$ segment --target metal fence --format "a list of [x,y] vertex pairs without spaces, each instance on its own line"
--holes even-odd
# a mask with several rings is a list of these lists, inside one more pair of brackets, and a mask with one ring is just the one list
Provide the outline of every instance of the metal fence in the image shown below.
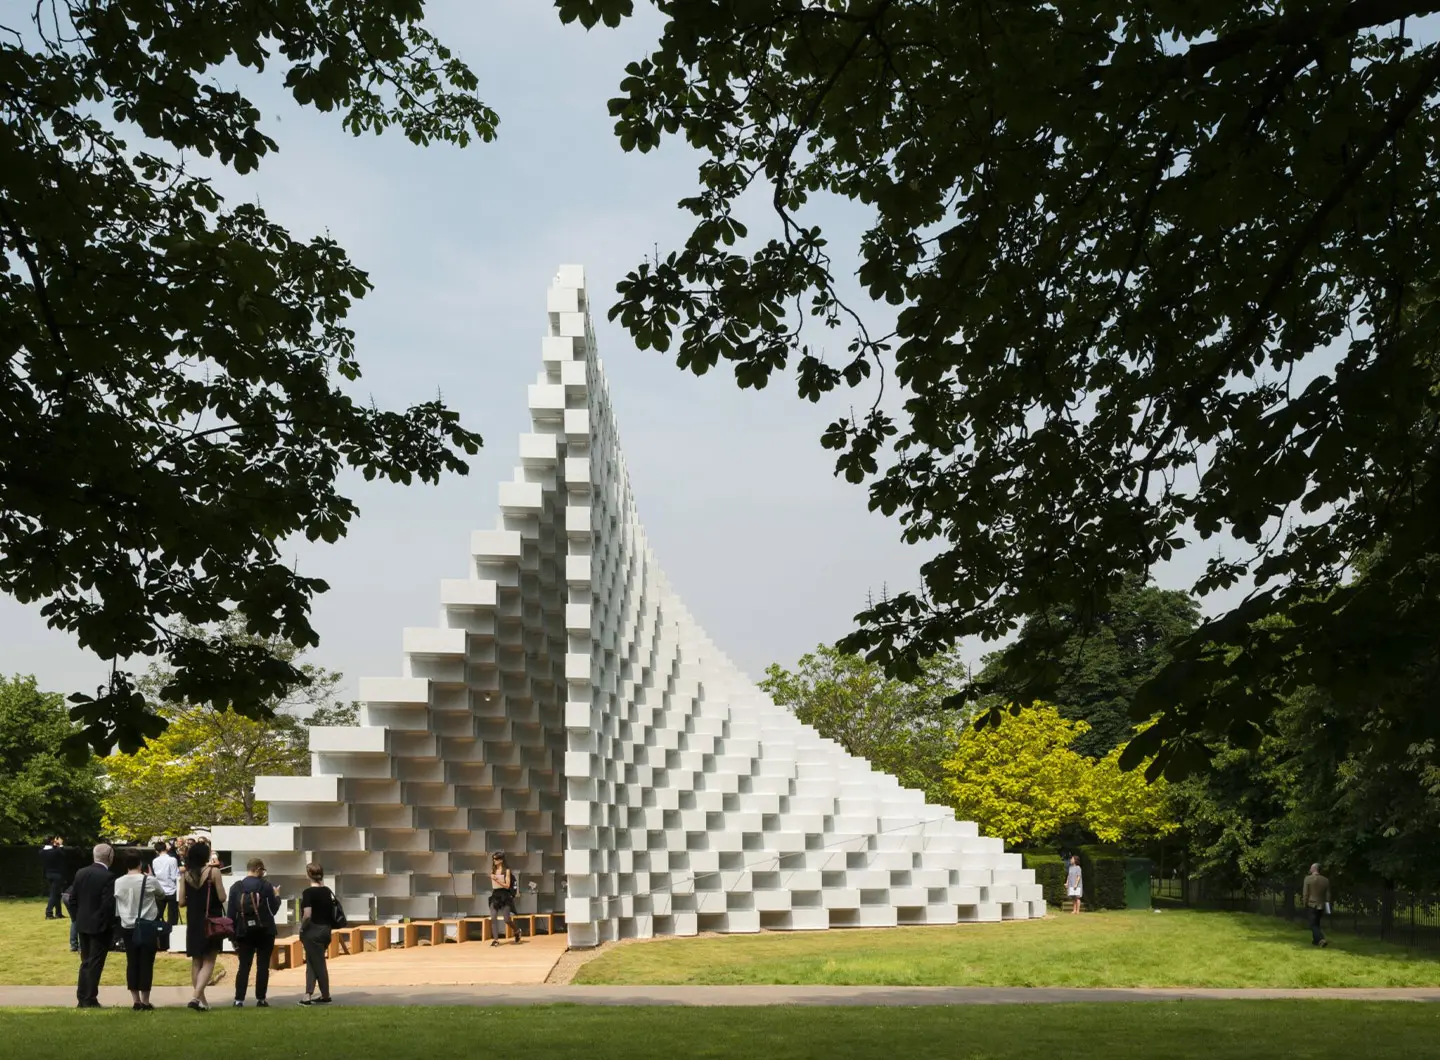
[[[1379,887],[1343,887],[1332,882],[1332,913],[1323,920],[1325,931],[1367,937],[1419,949],[1440,951],[1440,896]],[[1225,888],[1211,885],[1208,880],[1178,877],[1151,877],[1152,900],[1158,904],[1264,914],[1303,922],[1306,914],[1300,901],[1300,881],[1267,881],[1243,888]]]

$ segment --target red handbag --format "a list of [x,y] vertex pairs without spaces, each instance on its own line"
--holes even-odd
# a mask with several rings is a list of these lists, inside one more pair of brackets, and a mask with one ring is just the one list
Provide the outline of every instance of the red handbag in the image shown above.
[[204,932],[206,940],[217,939],[222,940],[234,937],[235,933],[233,919],[227,916],[208,916],[213,890],[213,885],[207,873],[205,878],[206,894],[206,915],[204,925]]

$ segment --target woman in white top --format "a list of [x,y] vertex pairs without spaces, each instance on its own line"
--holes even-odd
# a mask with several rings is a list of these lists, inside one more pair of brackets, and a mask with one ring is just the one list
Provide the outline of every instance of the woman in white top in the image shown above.
[[114,882],[116,912],[122,928],[127,962],[127,986],[132,995],[134,1011],[147,1011],[154,1009],[149,1000],[157,951],[154,941],[147,944],[136,943],[136,920],[158,921],[164,893],[159,881],[144,872],[144,864],[137,850],[120,851],[121,861],[126,873]]

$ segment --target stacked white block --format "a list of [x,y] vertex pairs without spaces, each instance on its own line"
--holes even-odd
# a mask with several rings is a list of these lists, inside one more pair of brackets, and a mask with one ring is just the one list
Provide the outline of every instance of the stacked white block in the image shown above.
[[216,829],[215,844],[241,859],[260,851],[275,875],[294,876],[311,856],[337,871],[342,897],[383,919],[480,911],[488,894],[487,851],[503,849],[537,893],[522,887],[522,910],[564,908],[571,945],[661,934],[943,923],[1043,916],[1042,891],[1015,854],[848,753],[776,706],[715,648],[665,581],[641,528],[595,343],[582,269],[563,265],[548,294],[549,333],[542,343],[543,372],[528,394],[533,432],[522,436],[515,480],[501,485],[497,529],[474,534],[471,577],[442,583],[440,627],[404,631],[405,675],[363,682],[360,726],[312,730],[312,777],[264,779],[256,794],[270,800],[270,826]]

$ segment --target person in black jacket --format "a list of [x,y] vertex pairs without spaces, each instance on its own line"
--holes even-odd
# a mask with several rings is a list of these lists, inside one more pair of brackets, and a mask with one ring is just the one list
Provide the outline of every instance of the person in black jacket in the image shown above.
[[234,1007],[243,1007],[252,963],[255,967],[255,993],[257,1007],[268,1007],[267,995],[269,966],[277,932],[275,916],[280,907],[279,888],[265,878],[266,869],[263,860],[254,857],[247,864],[248,875],[232,884],[229,892],[227,914],[235,925],[234,945],[239,961],[235,982]]
[[48,886],[48,899],[45,911],[45,919],[62,918],[61,894],[64,886],[66,865],[63,837],[57,835],[43,848],[40,855],[43,874]]
[[100,843],[93,848],[94,863],[77,873],[71,887],[74,909],[74,922],[77,930],[81,956],[77,985],[77,1008],[99,1008],[98,990],[106,959],[112,941],[115,912],[114,881],[110,868],[113,858],[113,850],[108,844]]

